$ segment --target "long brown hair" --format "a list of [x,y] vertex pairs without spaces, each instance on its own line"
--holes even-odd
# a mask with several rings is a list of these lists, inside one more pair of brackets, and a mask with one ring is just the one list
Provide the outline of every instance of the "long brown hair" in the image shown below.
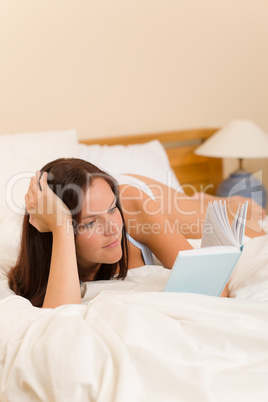
[[[80,219],[81,211],[81,195],[84,195],[94,178],[100,177],[104,179],[109,185],[116,197],[116,205],[120,212],[123,220],[122,239],[121,245],[122,249],[122,257],[118,263],[108,264],[102,264],[92,280],[110,280],[115,274],[119,264],[119,273],[117,278],[125,278],[128,267],[128,251],[124,219],[119,200],[118,189],[118,185],[114,178],[94,165],[81,159],[73,158],[61,158],[47,164],[40,171],[48,173],[48,186],[58,195],[71,211],[74,229],[75,232]],[[17,294],[29,299],[34,306],[41,307],[44,299],[48,280],[52,250],[52,233],[41,233],[33,226],[29,223],[29,214],[25,212],[23,223],[20,251],[16,264],[10,271],[8,275],[10,288]],[[80,196],[77,189],[81,189]]]

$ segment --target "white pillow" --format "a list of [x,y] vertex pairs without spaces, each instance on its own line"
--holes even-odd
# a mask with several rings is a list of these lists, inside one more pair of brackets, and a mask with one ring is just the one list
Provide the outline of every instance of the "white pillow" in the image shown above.
[[36,171],[41,169],[48,162],[61,157],[78,157],[78,143],[75,129],[66,131],[51,131],[47,132],[4,135],[0,135],[0,169],[1,173],[0,178],[0,223],[10,210],[14,213],[24,213],[24,199],[29,183],[29,179]]
[[89,145],[80,144],[80,158],[88,161],[94,164],[103,170],[108,172],[112,175],[121,174],[135,174],[149,177],[179,190],[180,186],[179,183],[169,163],[168,157],[161,143],[157,139],[143,144],[136,144],[124,146],[120,145],[111,146]]
[[4,271],[9,268],[15,264],[19,251],[21,240],[21,236],[23,217],[24,216],[10,212],[0,223],[0,275],[2,268]]

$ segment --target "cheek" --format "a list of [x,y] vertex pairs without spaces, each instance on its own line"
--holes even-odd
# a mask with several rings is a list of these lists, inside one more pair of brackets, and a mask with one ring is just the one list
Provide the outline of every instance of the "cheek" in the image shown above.
[[76,240],[76,250],[78,254],[83,254],[85,251],[88,252],[96,250],[97,247],[100,241],[99,238],[99,236],[95,234],[91,234],[90,232],[86,231],[83,233],[81,233],[77,235]]

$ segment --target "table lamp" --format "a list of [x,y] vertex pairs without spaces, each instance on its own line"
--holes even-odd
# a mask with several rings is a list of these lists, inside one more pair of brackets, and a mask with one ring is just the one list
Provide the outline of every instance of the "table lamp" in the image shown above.
[[251,121],[245,120],[234,120],[217,132],[198,147],[194,152],[198,155],[220,158],[235,158],[239,160],[239,169],[233,173],[224,181],[220,184],[217,190],[217,196],[226,197],[234,195],[239,195],[253,199],[264,208],[266,203],[266,191],[260,180],[248,172],[244,170],[242,165],[243,159],[252,158],[268,158],[268,134]]

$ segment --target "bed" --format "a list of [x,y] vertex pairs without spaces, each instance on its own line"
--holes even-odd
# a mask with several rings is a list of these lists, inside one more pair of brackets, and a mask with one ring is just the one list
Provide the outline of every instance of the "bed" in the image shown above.
[[[171,402],[176,401],[221,402],[230,401],[237,402],[268,401],[268,236],[252,239],[246,238],[244,251],[229,282],[230,298],[216,298],[204,295],[162,292],[171,272],[160,265],[144,266],[130,270],[124,281],[115,280],[81,284],[82,304],[61,306],[55,309],[41,309],[33,307],[29,301],[14,294],[8,287],[6,273],[17,257],[22,216],[24,211],[24,196],[31,175],[45,163],[60,156],[85,158],[114,174],[121,173],[145,174],[191,194],[195,191],[204,190],[213,193],[222,175],[221,161],[198,157],[193,154],[195,147],[216,131],[210,128],[177,132],[120,137],[111,139],[78,141],[75,130],[0,136],[0,303],[0,401],[113,402]],[[199,240],[191,240],[194,247],[199,247]]]

